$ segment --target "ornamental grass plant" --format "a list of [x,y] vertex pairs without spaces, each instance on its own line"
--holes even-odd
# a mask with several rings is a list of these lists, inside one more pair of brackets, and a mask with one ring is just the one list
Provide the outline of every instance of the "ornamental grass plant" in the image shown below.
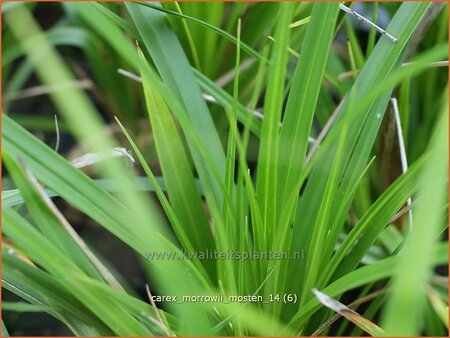
[[[407,335],[448,336],[448,4],[423,2],[386,3],[290,2],[122,2],[62,2],[57,4],[4,2],[2,6],[2,164],[2,294],[3,334],[103,336],[201,335],[244,336],[288,335],[315,336]],[[120,270],[133,262],[145,277],[145,291],[139,290]],[[25,331],[28,321],[42,313],[63,326],[38,325],[33,332]],[[122,249],[113,260],[101,253],[105,246]],[[88,229],[102,229],[102,237],[94,239],[86,235]],[[357,16],[354,11],[378,26],[378,30]]]

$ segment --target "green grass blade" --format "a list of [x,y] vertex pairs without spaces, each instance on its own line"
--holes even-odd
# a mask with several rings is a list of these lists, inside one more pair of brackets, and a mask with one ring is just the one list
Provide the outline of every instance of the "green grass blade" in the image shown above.
[[[232,196],[231,203],[237,204],[237,188],[235,184],[237,129],[237,109],[239,89],[239,74],[240,50],[241,20],[238,20],[237,35],[238,44],[237,42],[235,69],[235,74],[233,92],[233,103],[231,111],[227,112],[230,125],[228,134],[228,138],[226,160],[225,185],[229,195]],[[237,248],[236,242],[240,239],[237,234],[239,227],[239,220],[236,214],[231,212],[234,208],[230,205],[224,199],[223,208],[223,219],[224,229],[216,227],[217,233],[217,242],[220,250],[226,250],[230,248]],[[230,260],[220,261],[218,266],[221,281],[228,291],[232,294],[237,293],[237,289],[236,272],[234,268],[237,264]],[[241,328],[237,325],[236,330],[236,334],[242,334]]]
[[445,326],[445,327],[448,331],[449,326],[448,309],[448,298],[447,300],[443,300],[437,291],[435,290],[431,287],[427,290],[428,299],[437,315]]
[[406,238],[404,247],[399,254],[399,265],[392,282],[392,290],[382,320],[387,335],[417,335],[421,333],[420,320],[422,316],[422,307],[426,296],[424,292],[432,271],[433,251],[436,244],[436,239],[440,225],[440,206],[448,199],[445,183],[448,179],[448,98],[445,94],[441,117],[437,123],[434,136],[430,144],[430,158],[424,168],[421,179],[422,185],[417,198],[418,205],[413,215],[413,228]]
[[324,285],[336,269],[338,269],[336,276],[339,277],[353,270],[367,252],[382,230],[388,223],[395,214],[404,204],[408,197],[413,195],[418,190],[418,175],[424,164],[426,157],[420,160],[410,167],[407,173],[403,175],[386,190],[361,218],[355,226],[346,237],[327,265],[326,271],[322,277],[320,286]]
[[[188,237],[189,233],[186,233],[180,220],[175,213],[166,196],[163,191],[162,187],[160,187],[159,183],[146,161],[143,155],[129,134],[117,118],[116,120],[119,126],[126,137],[138,159],[154,189],[167,216],[176,234],[178,239],[185,249],[187,251],[193,251],[191,241]],[[197,261],[193,262],[197,264]]]
[[8,337],[9,335],[8,331],[5,325],[4,324],[3,319],[2,321],[2,328],[1,332],[3,337]]
[[[386,36],[380,39],[348,95],[330,132],[316,155],[317,159],[309,177],[309,181],[301,198],[297,213],[297,218],[294,224],[293,238],[297,238],[292,244],[291,250],[301,250],[309,243],[311,234],[311,227],[319,212],[318,205],[310,202],[322,196],[326,188],[326,180],[324,176],[330,175],[330,170],[325,175],[323,169],[334,156],[332,150],[333,144],[340,138],[342,127],[347,121],[352,127],[353,132],[347,135],[343,155],[347,164],[342,173],[342,179],[331,212],[335,216],[333,224],[330,224],[331,236],[323,258],[324,263],[328,260],[344,223],[350,204],[356,191],[354,186],[365,169],[383,114],[388,103],[394,83],[390,83],[369,100],[365,96],[369,96],[377,85],[385,85],[386,80],[400,65],[404,49],[412,32],[424,14],[429,4],[423,3],[405,3],[400,7],[388,28],[390,32],[398,37],[398,41],[394,45]],[[290,268],[295,270],[298,276],[304,274],[303,265],[293,261]],[[358,107],[359,100],[367,100],[364,111]],[[299,288],[291,284],[292,291]]]
[[[320,88],[320,81],[315,80],[323,77],[327,58],[327,52],[334,34],[334,26],[338,13],[337,4],[326,3],[314,5],[311,21],[308,26],[304,43],[312,48],[305,48],[296,67],[284,116],[279,138],[279,149],[276,162],[278,173],[278,178],[276,195],[278,208],[276,212],[277,222],[277,235],[275,243],[278,250],[288,243],[287,237],[291,215],[295,205],[296,198],[300,189],[299,180],[302,174],[303,163],[307,148],[311,125]],[[275,273],[275,288],[277,292],[283,287],[289,263],[285,263]],[[269,281],[268,290],[273,287]],[[284,218],[285,222],[281,223],[280,219]]]
[[[391,277],[397,273],[397,269],[400,259],[394,256],[379,261],[373,264],[359,268],[344,276],[334,282],[321,291],[325,293],[331,297],[335,298],[347,291],[366,284],[386,278]],[[289,323],[289,327],[293,327],[300,330],[311,315],[317,311],[320,307],[320,302],[316,299],[313,298],[304,305],[293,317]],[[432,263],[435,266],[447,263],[448,249],[448,241],[434,247]]]
[[276,224],[276,207],[277,165],[279,129],[285,84],[285,79],[288,56],[287,48],[290,40],[290,33],[289,24],[292,18],[294,6],[290,3],[281,4],[275,35],[276,40],[272,52],[268,77],[267,93],[265,97],[264,106],[264,118],[262,126],[260,141],[260,148],[258,158],[257,189],[257,194],[259,198],[260,209],[262,214],[263,227],[262,231],[264,244],[269,247],[273,241],[274,231]]
[[29,257],[56,275],[57,277],[62,278],[68,269],[72,269],[74,273],[83,273],[81,269],[72,261],[68,257],[65,253],[49,240],[30,224],[27,220],[12,209],[5,209],[2,216],[2,220],[4,223],[3,233],[13,240],[17,245],[17,247]]
[[[76,320],[80,323],[95,329],[90,330],[91,334],[104,335],[109,335],[113,333],[105,326],[68,291],[57,279],[45,272],[27,263],[3,249],[3,277],[2,284],[4,288],[30,303],[41,306],[45,306],[49,311],[48,313],[59,320],[68,320],[73,317],[72,321]],[[66,315],[58,315],[57,308],[63,309]],[[90,332],[84,331],[87,335]]]
[[191,118],[193,124],[197,129],[208,152],[213,159],[220,173],[224,174],[225,168],[225,158],[223,149],[210,114],[206,104],[202,97],[200,90],[196,82],[187,59],[180,45],[176,36],[170,29],[163,14],[150,8],[140,5],[132,3],[127,3],[126,6],[136,26],[140,33],[145,45],[153,60],[163,80],[167,85],[169,89],[175,93]]
[[[304,44],[311,47],[303,50],[295,71],[293,80],[280,133],[279,175],[280,179],[279,186],[280,205],[284,205],[291,195],[297,195],[300,187],[295,186],[302,174],[304,160],[308,144],[308,137],[310,133],[311,125],[320,88],[320,80],[323,76],[328,55],[329,46],[334,35],[334,26],[339,11],[337,4],[327,3],[314,4],[311,21],[308,26]],[[279,215],[289,211],[288,206],[279,209]]]
[[[89,302],[88,298],[84,297],[78,292],[81,290],[74,285],[72,275],[82,274],[82,271],[61,251],[53,244],[36,230],[21,216],[11,209],[5,209],[2,214],[3,232],[17,244],[19,248],[38,264],[58,278],[66,281],[68,287],[71,292],[75,293],[77,297],[81,297],[81,302]],[[131,318],[126,319],[127,315],[115,313],[115,321],[107,320],[106,323],[114,332],[119,333],[131,332],[144,334],[149,331],[139,330],[140,325],[132,322]],[[92,295],[91,301],[99,304],[98,308],[111,309],[107,305],[102,304],[105,300],[98,295]],[[98,315],[99,309],[95,309]]]
[[277,22],[277,18],[279,14],[280,10],[280,3],[274,2],[259,2],[254,4],[254,8],[250,11],[248,11],[246,19],[244,25],[242,35],[242,40],[247,43],[251,46],[255,46],[264,41],[267,36],[267,31],[271,31]]
[[355,65],[357,69],[361,69],[364,66],[365,62],[365,58],[363,53],[359,42],[358,41],[354,27],[353,27],[349,16],[348,15],[345,19],[345,26],[347,31],[347,35],[350,47],[351,53],[353,54]]
[[[224,109],[232,109],[233,101],[233,97],[224,90],[213,81],[208,78],[197,70],[194,69],[193,71],[200,86],[205,92],[212,96],[216,99],[217,103],[224,107]],[[247,123],[247,120],[250,119],[249,126],[250,130],[257,136],[261,135],[260,134],[261,128],[261,120],[253,115],[253,111],[247,108],[242,104],[238,102],[237,114],[239,121],[243,124]]]
[[[376,34],[377,34],[376,30],[372,29],[369,32],[369,33],[366,50],[366,58],[369,56],[373,49],[375,44]],[[371,21],[375,23],[376,25],[378,16],[379,3],[375,2],[372,6],[373,6],[372,11]]]
[[[138,192],[141,191],[155,192],[159,187],[163,191],[167,191],[166,186],[161,176],[155,176],[155,180],[154,183],[150,182],[146,177],[136,177],[130,180],[128,185],[117,184],[115,181],[107,179],[99,179],[93,180],[95,183],[109,192],[119,192],[124,189],[133,190]],[[18,189],[2,190],[2,207],[11,207],[25,203],[24,198]],[[44,188],[43,191],[48,197],[59,197],[58,193],[48,188]],[[195,184],[201,195],[204,195],[203,189],[199,180],[195,178]]]
[[3,162],[11,176],[23,195],[28,209],[32,217],[42,233],[49,239],[58,246],[58,248],[79,265],[86,273],[94,278],[101,279],[101,276],[74,240],[64,228],[60,222],[49,209],[42,199],[40,194],[34,186],[25,172],[27,169],[22,167],[10,156],[8,152],[4,150],[2,156]]
[[198,251],[203,251],[214,248],[213,240],[210,228],[203,208],[200,194],[196,187],[193,174],[180,136],[174,121],[166,105],[160,95],[153,90],[149,82],[143,76],[143,83],[147,106],[147,110],[152,128],[159,160],[170,201],[174,211],[177,215],[178,219],[183,220],[182,224],[184,228],[184,232],[189,235],[193,248]]
[[[109,297],[104,297],[103,294],[92,288],[87,284],[81,281],[76,275],[72,276],[70,274],[65,278],[65,282],[72,287],[76,291],[80,301],[84,303],[87,308],[97,315],[99,319],[109,326],[112,331],[117,335],[126,335],[141,336],[152,335],[152,333],[145,325],[142,321],[138,321],[132,314],[125,310],[121,304],[115,300]],[[116,309],[113,311],[110,309]]]
[[120,25],[117,25],[115,20],[109,15],[105,14],[106,10],[100,9],[98,4],[92,3],[67,3],[66,6],[77,13],[93,30],[113,47],[117,51],[119,51],[121,56],[126,63],[132,66],[136,70],[138,70],[138,59],[135,53],[130,53],[135,49],[132,42],[123,34],[120,28]]
[[[177,17],[168,17],[169,21],[179,37],[180,42],[184,42],[184,46],[187,45],[191,55],[191,58],[196,69],[201,70],[201,65],[197,50],[193,40],[191,32],[187,23],[185,19],[177,20]],[[182,15],[183,13],[178,2],[163,2],[162,6],[167,9],[178,13]]]
[[48,187],[59,194],[63,198],[107,228],[114,234],[139,251],[145,252],[145,248],[140,240],[136,241],[134,237],[123,227],[132,217],[122,204],[115,198],[95,183],[88,177],[65,160],[32,135],[16,124],[4,114],[2,120],[3,131],[2,138],[3,147],[13,155],[21,158],[34,174]]
[[216,2],[206,3],[192,2],[190,3],[182,3],[182,5],[184,12],[197,20],[204,22],[202,26],[195,23],[191,20],[188,23],[198,54],[201,64],[201,68],[206,75],[211,78],[215,78],[220,65],[215,57],[218,46],[218,40],[222,37],[214,30],[204,28],[206,23],[210,27],[215,27],[219,29],[224,12],[225,2]]
[[326,240],[329,224],[331,220],[332,214],[330,214],[331,206],[339,184],[339,173],[343,163],[342,153],[348,127],[344,126],[343,130],[343,135],[336,148],[336,153],[335,162],[331,165],[330,173],[324,194],[320,202],[320,209],[313,230],[310,244],[307,251],[308,252],[308,256],[306,260],[305,275],[303,290],[301,297],[300,304],[304,304],[312,295],[310,290],[317,284],[317,280],[321,269],[322,247],[324,241]]
[[[156,5],[149,3],[142,2],[138,2],[139,5],[148,7],[158,11],[164,12],[176,16],[178,16],[184,19],[194,22],[207,28],[215,31],[222,36],[236,45],[237,41],[235,37],[229,33],[218,28],[208,23],[186,15],[172,11]],[[259,60],[261,60],[267,63],[268,61],[261,57],[258,52],[257,52],[250,47],[243,43],[241,43],[241,48],[250,55],[254,57]]]

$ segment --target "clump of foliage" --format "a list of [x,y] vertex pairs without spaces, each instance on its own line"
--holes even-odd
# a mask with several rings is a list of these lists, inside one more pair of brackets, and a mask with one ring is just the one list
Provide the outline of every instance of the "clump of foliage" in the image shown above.
[[[448,264],[447,220],[448,140],[448,87],[446,63],[448,47],[447,6],[417,2],[366,5],[374,22],[380,12],[389,19],[385,29],[396,38],[395,42],[369,28],[367,32],[341,10],[338,2],[236,3],[70,3],[60,3],[61,19],[45,31],[33,15],[34,4],[4,4],[2,158],[6,171],[3,178],[15,186],[2,192],[2,288],[22,298],[24,302],[3,302],[3,313],[43,311],[60,320],[76,335],[343,335],[448,335],[448,278],[437,268]],[[54,199],[65,201],[128,245],[140,258],[151,288],[159,295],[182,296],[262,296],[265,302],[180,302],[155,304],[137,294],[95,250],[95,245],[87,245],[55,204]],[[95,159],[88,174],[29,131],[53,131],[53,117],[24,114],[14,102],[31,93],[23,89],[34,74],[42,85],[37,92],[48,94],[59,118],[60,132],[71,134],[82,151]],[[205,252],[212,251],[304,253],[304,260],[264,259],[148,260],[148,252]],[[83,90],[83,78],[91,84],[89,94]],[[83,68],[74,61],[83,59]]]

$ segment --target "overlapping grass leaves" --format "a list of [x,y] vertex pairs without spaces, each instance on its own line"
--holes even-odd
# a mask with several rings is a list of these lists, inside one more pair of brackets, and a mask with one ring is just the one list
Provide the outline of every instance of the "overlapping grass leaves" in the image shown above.
[[[143,87],[135,85],[145,104],[156,145],[157,159],[165,183],[163,188],[127,129],[136,129],[135,113],[119,115],[119,124],[150,181],[144,182],[118,160],[103,161],[93,171],[108,179],[99,185],[4,115],[3,119],[4,160],[20,192],[8,191],[3,214],[4,234],[13,242],[12,251],[4,249],[4,287],[65,323],[74,333],[87,335],[218,334],[310,333],[328,316],[309,290],[314,286],[337,300],[343,293],[361,287],[360,296],[368,292],[375,282],[394,277],[392,293],[381,325],[389,334],[422,333],[417,324],[421,314],[410,305],[400,327],[394,325],[404,310],[406,291],[411,302],[423,301],[432,267],[447,261],[447,242],[432,246],[443,227],[445,194],[430,195],[446,182],[444,166],[432,166],[445,149],[446,122],[442,119],[429,153],[418,159],[374,201],[367,192],[360,217],[354,223],[347,219],[358,189],[370,188],[371,155],[392,90],[401,81],[425,70],[427,63],[445,55],[446,48],[440,46],[416,59],[420,62],[400,68],[410,38],[428,8],[428,3],[402,3],[386,30],[399,39],[395,44],[382,36],[374,47],[372,32],[366,57],[348,22],[354,64],[361,69],[354,84],[337,82],[340,60],[332,46],[338,14],[338,3],[313,3],[310,21],[294,32],[288,24],[309,14],[309,6],[293,4],[258,4],[254,13],[241,3],[232,9],[226,29],[217,27],[228,6],[217,3],[210,14],[202,4],[160,6],[156,4],[126,3],[126,20],[103,4],[65,3],[70,22],[84,28],[59,27],[43,35],[28,11],[20,6],[6,12],[8,25],[22,48],[10,48],[3,66],[5,70],[24,53],[35,63],[25,61],[19,75],[14,78],[13,89],[22,86],[33,68],[43,84],[54,85],[75,79],[52,46],[60,44],[82,47],[104,89],[120,101],[120,88],[126,88],[126,78],[115,88],[116,76],[108,77],[111,65],[123,64],[142,76]],[[297,251],[306,249],[306,261],[210,262],[145,262],[151,280],[162,294],[182,295],[223,293],[264,295],[290,293],[298,296],[297,304],[169,304],[161,322],[150,305],[118,288],[96,269],[41,199],[43,192],[63,198],[130,246],[143,257],[147,250],[168,251],[218,249]],[[72,88],[51,96],[66,125],[86,151],[109,149],[117,143],[105,132],[97,110],[83,92]],[[220,59],[225,57],[229,41],[238,48],[233,72],[238,73],[242,51],[260,62],[251,104],[239,102],[240,94],[252,86],[251,75],[235,77],[232,94],[210,79],[233,61],[214,62],[211,47],[217,47]],[[330,80],[339,95],[346,94],[333,127],[314,155],[306,160],[309,138],[315,131],[315,118],[321,127],[335,107],[323,79]],[[419,190],[417,227],[403,244],[403,234],[384,231],[408,198]],[[175,234],[173,236],[147,196],[129,188],[137,184],[155,192]],[[222,109],[205,104],[202,90],[213,96],[225,110],[229,130],[225,134],[210,112]],[[424,252],[410,289],[402,289],[411,267],[404,254],[417,248]],[[104,67],[91,49],[107,49],[118,61]],[[252,109],[261,97],[264,101],[262,122],[255,119]],[[374,301],[365,313],[371,321],[384,299]],[[12,208],[22,203],[22,196],[31,221]],[[136,108],[128,93],[120,111]],[[45,190],[31,184],[27,169],[45,186]],[[433,213],[433,231],[428,232],[422,223]],[[248,155],[257,156],[256,171],[249,171]],[[438,327],[433,312],[427,311],[428,327]],[[244,30],[240,36],[240,15],[248,15]],[[32,39],[18,22],[30,22]],[[258,152],[246,148],[251,141],[259,144]],[[260,37],[260,32],[274,36],[274,43]],[[259,50],[268,50],[271,43],[269,62]],[[138,40],[142,50],[137,52],[132,39]],[[299,59],[290,60],[290,52],[299,53]],[[256,23],[258,12],[268,19]],[[298,62],[292,75],[290,62]],[[442,304],[432,303],[441,314]],[[189,65],[189,56],[194,60],[195,70]],[[268,18],[269,8],[278,14]],[[65,38],[66,33],[74,33],[74,39]],[[238,21],[238,35],[232,33]],[[408,97],[405,85],[401,97]],[[368,255],[374,263],[366,266]],[[433,208],[426,204],[433,198]]]

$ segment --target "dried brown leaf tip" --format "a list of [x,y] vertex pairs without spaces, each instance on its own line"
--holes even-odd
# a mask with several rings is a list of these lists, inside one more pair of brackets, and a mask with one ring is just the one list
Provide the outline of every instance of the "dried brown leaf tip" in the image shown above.
[[347,319],[372,336],[380,336],[384,334],[384,330],[374,323],[359,314],[345,305],[336,300],[329,296],[321,292],[316,289],[312,289],[312,291],[321,304],[341,315]]

